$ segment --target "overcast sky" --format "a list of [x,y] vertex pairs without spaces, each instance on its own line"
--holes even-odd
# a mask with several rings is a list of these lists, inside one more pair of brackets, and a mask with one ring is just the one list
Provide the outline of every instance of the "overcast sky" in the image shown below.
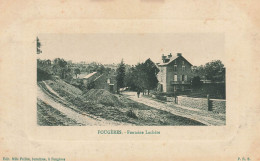
[[37,57],[43,59],[53,59],[58,57],[67,60],[71,60],[74,62],[78,62],[83,61],[90,62],[94,61],[106,64],[119,63],[123,58],[126,64],[134,65],[147,59],[150,58],[155,62],[159,62],[162,54],[168,55],[170,53],[174,54],[181,53],[192,65],[201,65],[212,60],[221,60],[225,65],[224,38],[224,34],[217,33],[199,34],[170,34],[165,34],[41,34],[38,36],[42,44],[42,53]]

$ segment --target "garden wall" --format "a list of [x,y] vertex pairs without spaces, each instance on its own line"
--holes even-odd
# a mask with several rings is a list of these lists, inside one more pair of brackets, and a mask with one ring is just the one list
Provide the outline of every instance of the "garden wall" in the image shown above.
[[208,110],[208,100],[204,98],[194,98],[182,96],[178,96],[178,103],[179,105],[188,107],[200,109],[204,110]]
[[195,108],[208,111],[208,110],[211,111],[222,113],[225,113],[226,111],[226,100],[212,99],[209,100],[205,98],[195,98],[183,96],[178,96],[177,100],[177,104],[178,104],[182,106],[190,107],[191,108]]
[[211,99],[210,98],[212,109],[212,111],[215,111],[221,113],[226,113],[226,100]]

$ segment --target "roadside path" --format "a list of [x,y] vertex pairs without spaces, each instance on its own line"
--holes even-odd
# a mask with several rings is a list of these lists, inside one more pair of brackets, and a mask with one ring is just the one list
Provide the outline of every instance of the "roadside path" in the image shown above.
[[176,115],[192,119],[200,122],[206,125],[211,126],[224,126],[225,124],[225,115],[221,114],[217,114],[212,112],[196,109],[185,107],[184,107],[177,105],[173,104],[175,103],[169,102],[167,103],[161,102],[150,97],[140,95],[140,96],[138,99],[136,92],[123,92],[122,94],[136,102],[142,103],[151,107],[169,112],[175,115]]

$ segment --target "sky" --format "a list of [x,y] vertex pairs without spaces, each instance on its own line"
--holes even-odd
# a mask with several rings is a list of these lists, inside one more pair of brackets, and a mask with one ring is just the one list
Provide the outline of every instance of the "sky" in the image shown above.
[[139,62],[143,62],[149,58],[156,63],[160,61],[162,54],[167,55],[170,53],[173,55],[180,53],[192,64],[197,66],[202,65],[213,60],[221,60],[225,65],[224,34],[218,33],[184,33],[186,34],[178,33],[179,34],[170,33],[160,34],[162,33],[148,34],[139,34],[40,34],[38,36],[42,45],[41,49],[42,53],[36,56],[41,59],[46,59],[63,58],[66,60],[71,60],[74,62],[86,61],[84,62],[98,62],[104,64],[120,63],[121,60],[130,65],[134,65]]

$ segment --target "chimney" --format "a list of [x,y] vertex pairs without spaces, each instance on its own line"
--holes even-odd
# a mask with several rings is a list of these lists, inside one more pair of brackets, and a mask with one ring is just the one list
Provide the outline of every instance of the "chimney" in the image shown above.
[[177,53],[178,58],[180,56],[182,56],[182,53]]
[[171,52],[168,56],[169,60],[172,56],[172,55]]
[[165,62],[166,56],[165,57],[163,53],[162,55],[162,59],[164,63]]

